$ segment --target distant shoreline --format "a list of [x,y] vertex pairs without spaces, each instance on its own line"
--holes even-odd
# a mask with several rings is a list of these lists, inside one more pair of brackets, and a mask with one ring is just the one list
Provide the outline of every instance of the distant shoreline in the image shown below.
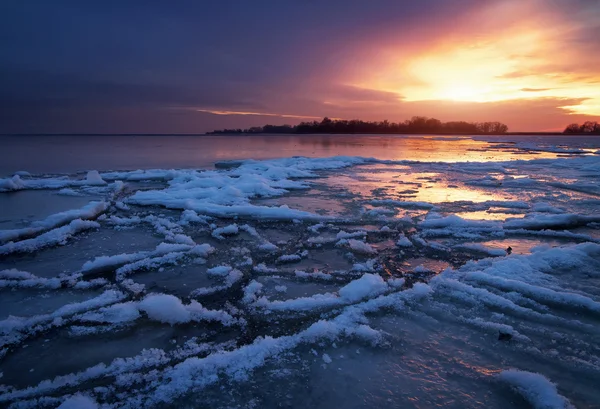
[[220,133],[216,134],[210,133],[10,133],[0,134],[0,137],[13,136],[240,136],[257,135],[288,136],[292,135],[296,136],[315,135],[347,135],[372,135],[377,136],[400,135],[433,135],[438,136],[447,135],[458,136],[462,135],[467,136],[520,136],[545,135],[586,136],[599,136],[589,133],[574,133],[552,132],[513,132],[499,133],[495,134],[491,133],[484,134],[480,133],[458,133],[444,132],[440,133],[432,132],[415,133],[417,132],[397,133],[283,133],[279,134],[266,132],[262,133],[255,132],[243,133],[231,132],[233,133]]

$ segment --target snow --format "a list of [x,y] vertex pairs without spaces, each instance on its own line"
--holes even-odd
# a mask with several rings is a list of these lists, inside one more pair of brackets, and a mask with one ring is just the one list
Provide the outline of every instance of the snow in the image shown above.
[[145,251],[133,253],[125,253],[109,256],[100,256],[92,260],[85,262],[81,270],[82,272],[109,269],[111,268],[118,269],[120,274],[124,275],[139,269],[154,267],[164,264],[175,264],[185,254],[176,254],[185,252],[189,255],[193,255],[201,257],[205,257],[214,252],[214,248],[208,244],[194,245],[162,242],[152,251]]
[[[54,407],[72,402],[75,407],[159,407],[176,405],[191,396],[199,396],[207,406],[224,397],[220,386],[227,385],[226,407],[244,406],[256,395],[237,381],[249,380],[261,390],[275,379],[275,370],[310,380],[319,375],[334,398],[341,380],[337,366],[360,381],[362,389],[380,403],[390,391],[402,406],[431,379],[425,405],[435,406],[452,398],[458,406],[471,407],[485,399],[493,406],[511,399],[506,386],[489,389],[489,380],[498,380],[515,389],[534,407],[571,407],[560,391],[577,382],[582,406],[594,404],[598,395],[592,377],[599,370],[594,325],[600,313],[600,249],[597,189],[600,157],[557,158],[542,156],[496,163],[464,162],[385,161],[363,158],[287,158],[263,161],[241,160],[216,170],[162,169],[40,177],[25,174],[0,181],[0,189],[68,189],[105,198],[82,207],[54,214],[29,224],[9,220],[14,229],[4,231],[0,284],[3,299],[0,344],[4,385],[0,386],[0,407]],[[70,242],[79,222],[115,236],[90,235],[76,245],[31,255],[19,253]],[[325,217],[303,208],[315,196],[334,203]],[[78,348],[66,367],[60,359],[48,366],[48,355],[65,350],[76,340]],[[44,379],[37,384],[14,372],[14,361],[36,370],[30,379]],[[405,373],[401,382],[382,385],[380,374]],[[531,249],[530,254],[506,253],[507,245]],[[130,242],[119,239],[120,229],[133,228]],[[533,372],[509,370],[493,375],[503,368],[524,367]],[[397,194],[401,184],[410,186],[410,194]],[[143,234],[159,238],[144,246]],[[351,390],[340,406],[357,398]],[[85,281],[83,275],[102,275],[102,279]],[[82,197],[58,197],[52,197],[81,203]],[[451,383],[438,374],[456,373]],[[359,348],[363,353],[336,360]],[[297,268],[278,264],[298,261]],[[257,406],[273,403],[256,399]],[[89,351],[101,339],[102,347]]]
[[268,267],[265,263],[261,263],[255,266],[254,266],[253,270],[258,273],[263,273],[267,274],[268,273],[276,273],[278,270],[276,268],[272,268]]
[[396,242],[397,246],[402,247],[413,247],[413,243],[406,237],[407,236],[401,235]]
[[127,302],[125,303],[114,304],[108,307],[101,308],[93,312],[88,312],[78,316],[76,318],[82,321],[105,323],[109,323],[113,324],[134,321],[139,318],[140,315],[136,303],[132,302]]
[[471,220],[464,219],[456,215],[441,216],[434,213],[430,213],[425,220],[418,224],[422,228],[429,229],[452,228],[473,228],[477,229],[482,228],[486,229],[491,228],[498,228],[500,227],[499,223],[487,221]]
[[66,277],[63,281],[61,278],[48,278],[38,277],[28,272],[25,272],[14,269],[9,269],[0,271],[0,288],[30,288],[34,287],[56,289],[60,287],[67,283]]
[[321,271],[315,271],[311,273],[308,273],[304,271],[298,270],[297,269],[294,273],[296,277],[303,279],[310,279],[331,280],[334,278],[332,275],[325,273]]
[[275,252],[279,250],[279,248],[275,245],[269,242],[267,242],[260,245],[259,245],[258,249],[262,251],[269,252]]
[[568,400],[563,396],[559,394],[555,385],[542,375],[525,371],[513,369],[503,371],[497,376],[500,380],[507,383],[517,390],[535,409],[565,409],[574,408]]
[[0,242],[16,240],[37,235],[45,231],[62,226],[76,219],[85,219],[87,220],[95,218],[104,212],[109,206],[108,202],[98,201],[94,201],[80,209],[76,209],[58,213],[49,216],[43,220],[31,223],[30,227],[21,229],[5,230],[0,230]]
[[232,266],[223,265],[211,268],[207,270],[207,274],[212,275],[219,276],[223,277],[228,275],[232,270]]
[[361,278],[353,281],[340,289],[339,292],[341,298],[350,303],[357,302],[364,298],[370,298],[388,291],[388,286],[384,280],[378,274],[364,274]]
[[353,239],[349,239],[348,241],[348,245],[352,251],[361,254],[372,255],[377,253],[377,251],[371,246],[369,244],[362,241],[357,240]]
[[220,228],[213,229],[212,236],[220,240],[224,240],[226,238],[223,236],[228,236],[235,235],[239,233],[239,229],[237,224],[233,224]]
[[548,228],[552,229],[581,226],[592,223],[596,223],[600,222],[600,216],[593,216],[573,214],[556,214],[530,213],[522,219],[509,219],[504,223],[504,227],[508,229],[541,229]]
[[81,395],[75,395],[67,399],[56,409],[98,409],[99,407],[95,401],[89,397]]
[[0,191],[20,190],[25,188],[25,185],[19,175],[15,175],[11,178],[4,179],[0,179]]
[[85,187],[89,188],[96,187],[111,187],[100,175],[97,171],[89,171],[84,179],[63,177],[53,178],[45,178],[37,179],[30,177],[23,179],[18,174],[10,178],[0,179],[0,192],[4,192],[31,189],[63,189],[71,187]]
[[104,181],[97,170],[92,170],[88,172],[86,176],[86,181],[88,185],[106,185],[107,183],[108,182]]
[[53,229],[34,238],[14,242],[10,241],[4,245],[0,245],[0,255],[6,255],[17,252],[34,252],[46,247],[66,244],[69,239],[80,232],[101,227],[98,222],[76,219],[64,226]]
[[50,328],[55,325],[60,326],[73,315],[121,301],[126,296],[122,293],[114,290],[107,290],[99,296],[77,303],[66,304],[51,313],[38,315],[27,318],[17,317],[11,316],[0,322],[0,348],[7,344],[11,344],[36,333]]
[[296,254],[286,254],[288,255],[283,255],[278,258],[277,261],[277,262],[282,263],[291,263],[295,262],[300,261],[302,257],[300,255]]
[[172,325],[188,322],[191,320],[191,314],[189,310],[185,308],[180,299],[172,295],[166,294],[150,294],[141,301],[139,305],[140,310],[146,313],[150,319],[151,319]]

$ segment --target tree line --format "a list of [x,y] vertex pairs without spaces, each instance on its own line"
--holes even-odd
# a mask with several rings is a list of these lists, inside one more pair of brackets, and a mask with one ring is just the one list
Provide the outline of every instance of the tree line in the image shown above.
[[209,132],[209,134],[255,134],[259,133],[282,134],[393,134],[429,133],[450,134],[505,134],[508,130],[508,126],[499,122],[471,122],[459,121],[443,122],[437,119],[420,116],[415,116],[403,122],[373,121],[331,119],[326,117],[320,121],[301,122],[297,125],[267,125],[245,129],[226,129]]
[[598,122],[586,121],[581,125],[574,123],[567,126],[563,132],[563,133],[568,134],[600,134],[600,125]]

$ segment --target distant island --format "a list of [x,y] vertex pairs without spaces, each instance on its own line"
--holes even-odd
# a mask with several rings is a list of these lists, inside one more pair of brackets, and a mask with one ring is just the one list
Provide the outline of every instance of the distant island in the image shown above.
[[568,134],[587,134],[600,135],[600,123],[591,121],[587,121],[580,125],[575,123],[568,125],[565,129],[563,133]]
[[322,121],[302,122],[297,125],[267,125],[245,129],[227,129],[217,130],[207,133],[212,135],[221,134],[429,134],[505,134],[508,130],[508,126],[499,122],[471,122],[459,121],[443,122],[437,119],[420,116],[415,116],[403,122],[373,121],[331,119],[326,116]]

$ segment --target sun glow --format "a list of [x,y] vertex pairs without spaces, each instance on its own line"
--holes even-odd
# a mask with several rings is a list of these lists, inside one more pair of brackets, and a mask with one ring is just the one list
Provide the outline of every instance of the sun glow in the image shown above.
[[566,101],[563,107],[567,112],[590,115],[600,115],[600,72],[575,72],[576,68],[585,68],[577,49],[566,47],[563,40],[573,34],[573,28],[562,25],[553,20],[540,21],[528,21],[519,25],[499,28],[483,36],[449,36],[443,40],[409,56],[404,55],[400,58],[390,58],[387,63],[381,64],[373,77],[353,84],[364,88],[395,92],[405,101],[455,101],[480,103],[549,98]]
[[439,91],[439,95],[444,99],[447,99],[457,101],[473,101],[483,97],[485,91],[480,88],[475,87],[469,84],[454,84],[456,85],[451,85],[446,88]]

